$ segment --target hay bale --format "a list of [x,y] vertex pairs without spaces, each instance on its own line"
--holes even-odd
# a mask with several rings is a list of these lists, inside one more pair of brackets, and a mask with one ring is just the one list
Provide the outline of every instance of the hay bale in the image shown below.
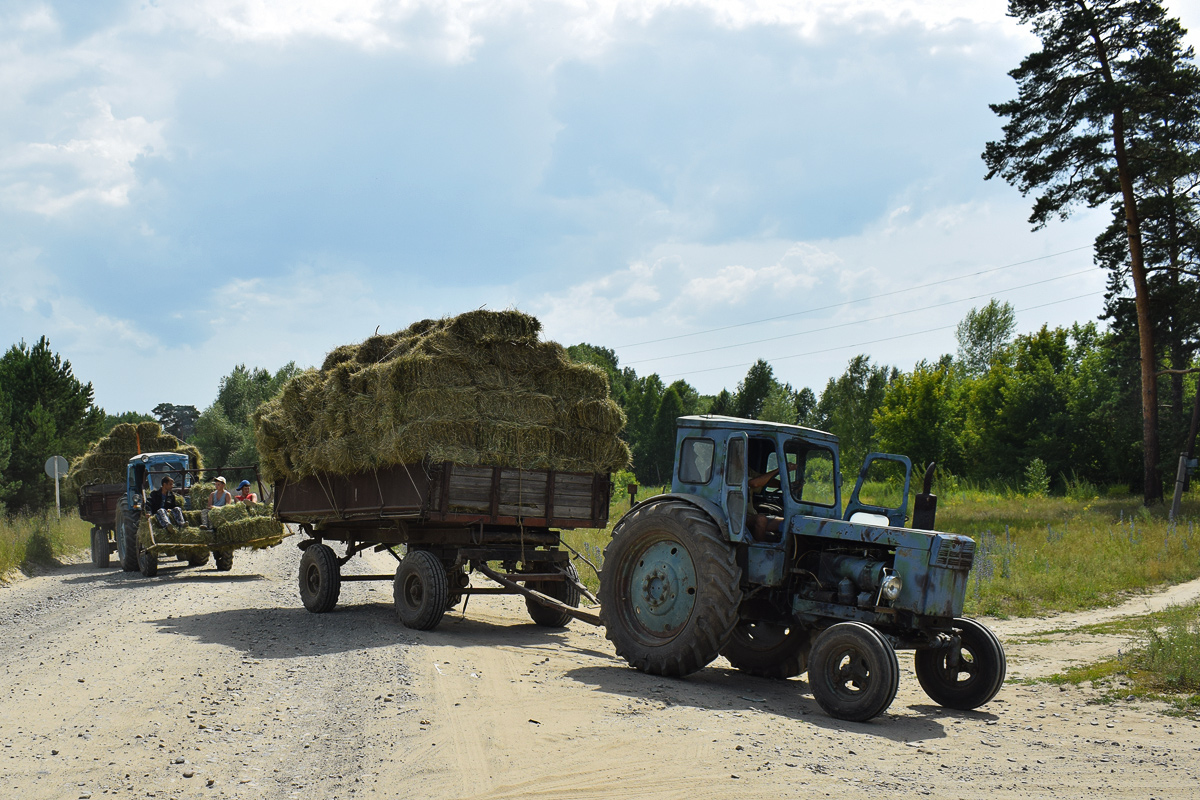
[[277,544],[290,533],[275,518],[269,506],[254,504],[235,503],[229,506],[211,509],[209,513],[210,524],[213,530],[213,539],[215,543],[226,548],[235,548],[241,546],[250,546],[249,542],[257,542],[252,546],[260,548]]
[[397,333],[372,336],[358,345],[345,345],[329,352],[320,370],[310,370],[294,378],[252,416],[263,473],[269,481],[284,477],[295,479],[323,473],[345,474],[424,460],[530,468],[571,469],[590,472],[610,472],[628,465],[628,449],[618,437],[625,417],[609,396],[608,376],[595,366],[573,363],[558,343],[539,341],[540,321],[519,311],[475,311],[442,320],[422,320]]

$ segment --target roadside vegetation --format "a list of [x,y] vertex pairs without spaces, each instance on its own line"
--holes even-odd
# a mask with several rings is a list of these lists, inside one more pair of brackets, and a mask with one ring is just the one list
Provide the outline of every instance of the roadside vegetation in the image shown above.
[[1132,648],[1119,652],[1116,658],[1084,667],[1076,668],[1051,678],[1049,682],[1077,684],[1089,682],[1103,691],[1103,699],[1108,702],[1131,697],[1166,701],[1177,709],[1192,714],[1200,712],[1200,603],[1194,603],[1147,615],[1123,619],[1083,628],[1087,632],[1109,634],[1133,634],[1135,638]]
[[66,513],[59,520],[52,510],[48,512],[0,515],[0,583],[16,569],[27,570],[34,566],[52,564],[62,556],[84,549],[89,545],[90,525],[76,516],[74,512]]

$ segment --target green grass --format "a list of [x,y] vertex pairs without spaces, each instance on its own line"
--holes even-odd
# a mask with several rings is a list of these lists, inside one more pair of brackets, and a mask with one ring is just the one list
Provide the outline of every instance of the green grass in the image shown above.
[[79,519],[73,512],[64,513],[60,521],[53,512],[33,514],[0,515],[0,579],[15,569],[27,569],[33,565],[53,563],[60,556],[88,547],[90,543],[90,524]]
[[[1200,491],[1186,496],[1179,522],[1168,523],[1164,506],[1149,510],[1143,508],[1139,497],[1127,494],[1100,496],[1093,486],[1072,482],[1068,496],[1031,497],[1005,486],[963,484],[935,489],[939,493],[938,530],[970,536],[977,542],[977,556],[968,584],[966,611],[969,615],[1028,616],[1055,611],[1070,611],[1112,605],[1127,596],[1200,577]],[[610,539],[612,526],[629,507],[628,495],[620,491],[610,505],[610,524],[606,529],[565,531],[563,539],[600,568],[603,550]],[[898,487],[880,484],[868,486],[863,496],[881,504],[899,505]],[[599,582],[588,566],[576,561],[583,582],[595,592]],[[663,491],[667,487],[643,487],[638,496],[641,500]]]
[[1089,681],[1102,690],[1104,701],[1131,696],[1167,701],[1181,711],[1191,714],[1200,713],[1200,602],[1141,617],[1122,619],[1109,624],[1114,628],[1102,632],[1133,632],[1137,636],[1135,645],[1128,651],[1120,653],[1117,658],[1070,670],[1049,680],[1053,683],[1068,683],[1077,684]]

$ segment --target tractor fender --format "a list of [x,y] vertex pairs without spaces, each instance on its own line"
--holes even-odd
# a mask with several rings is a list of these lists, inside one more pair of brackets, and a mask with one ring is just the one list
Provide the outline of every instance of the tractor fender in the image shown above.
[[636,510],[649,505],[665,501],[672,500],[685,502],[703,511],[716,524],[725,540],[729,539],[728,525],[722,509],[716,504],[706,499],[689,494],[679,493],[663,493],[640,501],[630,508],[616,525],[620,525],[624,518]]

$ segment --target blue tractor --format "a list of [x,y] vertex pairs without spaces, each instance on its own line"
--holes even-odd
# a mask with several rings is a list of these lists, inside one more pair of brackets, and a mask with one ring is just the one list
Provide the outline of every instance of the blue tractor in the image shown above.
[[[762,677],[789,678],[806,672],[815,700],[829,715],[862,722],[886,711],[897,693],[899,673],[896,649],[915,649],[915,670],[921,687],[937,704],[956,709],[974,709],[993,699],[1007,673],[1003,647],[988,627],[961,616],[976,544],[971,538],[935,531],[936,499],[930,492],[933,466],[926,471],[924,491],[915,497],[912,524],[906,527],[912,467],[908,457],[874,453],[868,455],[848,501],[843,508],[838,442],[834,435],[803,427],[716,416],[680,417],[671,492],[640,501],[615,525],[600,577],[601,618],[618,654],[642,672],[679,677],[701,669],[721,654],[740,670]],[[898,503],[863,502],[862,495],[880,468],[892,469]]]
[[[193,474],[188,455],[174,451],[138,454],[128,461],[125,486],[113,487],[122,490],[115,507],[114,536],[121,566],[125,571],[141,570],[144,575],[151,576],[157,572],[157,555],[139,546],[138,529],[141,518],[144,514],[149,492],[159,487],[163,477],[170,476],[177,487],[185,491],[185,506],[191,506],[191,500],[187,493],[191,488]],[[228,551],[213,551],[218,571],[232,568],[232,553]],[[208,561],[208,552],[204,551],[188,557],[189,566],[199,566]]]

